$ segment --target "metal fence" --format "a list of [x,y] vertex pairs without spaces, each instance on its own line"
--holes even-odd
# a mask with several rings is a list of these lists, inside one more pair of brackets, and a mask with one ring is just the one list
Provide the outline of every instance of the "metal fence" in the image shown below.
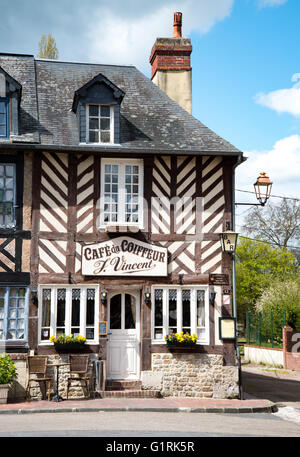
[[258,346],[269,347],[282,348],[282,327],[286,326],[286,311],[271,312],[247,312],[246,317],[246,343],[249,344]]

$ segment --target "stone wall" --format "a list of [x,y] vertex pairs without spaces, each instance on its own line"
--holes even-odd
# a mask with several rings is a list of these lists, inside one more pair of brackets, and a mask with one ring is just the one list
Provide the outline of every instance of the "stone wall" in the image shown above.
[[176,353],[160,354],[156,353],[152,355],[152,371],[161,374],[161,392],[163,396],[197,397],[216,398],[237,398],[239,394],[238,377],[238,366],[223,366],[223,359],[222,355],[192,353],[184,354]]

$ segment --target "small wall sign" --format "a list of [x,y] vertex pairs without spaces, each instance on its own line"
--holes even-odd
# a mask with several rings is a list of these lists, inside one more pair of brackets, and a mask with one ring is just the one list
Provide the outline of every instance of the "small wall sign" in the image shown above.
[[219,339],[224,340],[235,340],[236,338],[236,319],[232,317],[220,317],[219,320]]
[[167,266],[168,260],[167,249],[162,247],[147,243],[141,241],[133,238],[124,236],[115,238],[104,242],[88,245],[82,247],[82,274],[96,276],[167,276]]
[[107,328],[107,321],[100,321],[99,324],[99,335],[102,336],[107,336],[108,331]]
[[216,285],[229,285],[229,275],[227,274],[209,274],[209,284]]

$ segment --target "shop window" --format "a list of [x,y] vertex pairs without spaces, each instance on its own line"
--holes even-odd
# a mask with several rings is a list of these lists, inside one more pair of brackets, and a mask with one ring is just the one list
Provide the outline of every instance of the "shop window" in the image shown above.
[[130,225],[142,227],[143,209],[143,161],[130,159],[126,160],[115,160],[103,159],[101,163],[101,191],[100,214],[100,229],[109,225]]
[[28,288],[24,287],[0,287],[0,340],[9,342],[10,341],[27,341],[27,329],[28,307]]
[[174,287],[155,287],[152,294],[153,299],[152,314],[152,342],[163,342],[166,335],[173,333],[182,333],[197,334],[199,343],[204,344],[209,344],[209,331],[208,290],[206,287],[200,288],[201,287],[184,288]]
[[87,341],[91,343],[97,342],[96,322],[98,321],[96,314],[98,309],[96,288],[90,287],[75,287],[77,288],[57,286],[58,287],[42,287],[40,295],[40,342],[48,342],[51,336],[58,336],[64,334],[82,335],[86,337]]

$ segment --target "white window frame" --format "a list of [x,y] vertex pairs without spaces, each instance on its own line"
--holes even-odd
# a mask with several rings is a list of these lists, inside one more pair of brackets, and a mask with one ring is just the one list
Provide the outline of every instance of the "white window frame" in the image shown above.
[[[17,164],[13,162],[0,162],[0,166],[5,166],[3,167],[9,166],[13,167],[13,176],[11,177],[13,180],[13,193],[12,210],[12,222],[9,224],[0,224],[0,228],[12,228],[16,226],[16,197],[17,199],[16,193],[17,195],[16,189],[17,177],[16,179],[17,173]],[[4,217],[5,217],[4,212],[0,214]],[[0,190],[4,190],[4,189],[0,187]],[[6,175],[5,178],[7,178]]]
[[42,307],[43,289],[51,289],[50,333],[49,338],[56,335],[57,301],[57,289],[66,289],[66,298],[65,321],[65,331],[66,335],[71,334],[71,316],[72,294],[72,289],[80,289],[84,292],[81,294],[80,313],[80,335],[87,337],[86,336],[86,297],[87,289],[95,289],[95,299],[94,322],[94,340],[90,339],[85,342],[88,344],[99,344],[99,285],[77,285],[71,286],[63,284],[58,285],[43,285],[39,287],[39,307],[38,314],[39,312],[38,327],[38,345],[52,345],[53,343],[48,340],[41,340],[42,320]]
[[[3,325],[3,331],[4,337],[8,337],[7,336],[9,329],[9,321],[14,320],[18,321],[20,319],[24,320],[24,326],[22,330],[24,331],[24,338],[16,338],[12,339],[4,338],[0,338],[0,346],[4,341],[9,347],[9,343],[13,342],[26,343],[28,342],[28,323],[29,301],[29,287],[24,285],[8,286],[4,285],[0,285],[0,289],[1,288],[5,289],[4,302],[4,308],[3,310],[4,314],[1,318]],[[10,289],[25,289],[24,306],[24,316],[20,318],[18,317],[10,319],[9,312],[11,308],[16,308],[10,306],[9,297],[10,299]],[[22,297],[18,297],[19,299]]]
[[[144,163],[143,159],[112,159],[106,158],[101,160],[101,182],[100,205],[100,222],[99,229],[104,229],[108,226],[115,226],[138,227],[140,230],[143,229],[143,219],[144,213],[143,208],[144,200],[143,202],[144,172]],[[104,212],[104,207],[105,199],[104,201],[105,187],[105,165],[118,165],[121,169],[121,174],[119,168],[118,197],[118,222],[106,222],[103,220]],[[138,199],[138,222],[125,222],[125,208],[126,204],[125,195],[126,195],[125,188],[125,165],[138,166],[139,168]]]
[[[105,145],[114,144],[114,105],[102,104],[92,103],[90,103],[86,105],[86,143],[90,144]],[[92,106],[98,106],[100,112],[101,106],[109,106],[110,110],[110,141],[108,142],[102,142],[100,141],[101,137],[99,128],[99,142],[91,142],[89,138],[89,130],[90,132],[89,125],[89,117],[90,119],[89,112],[89,107]]]
[[[170,290],[177,290],[177,333],[182,332],[182,290],[191,290],[191,334],[197,334],[197,290],[204,290],[205,308],[205,337],[200,338],[197,340],[197,344],[205,345],[209,345],[210,338],[209,331],[209,287],[206,285],[201,285],[197,286],[193,285],[179,286],[175,284],[173,285],[158,285],[152,286],[151,295],[152,306],[151,307],[151,336],[152,344],[165,344],[165,337],[168,333],[169,324],[168,326],[169,309],[168,292]],[[163,332],[161,339],[155,339],[155,289],[163,289],[163,324],[162,328]]]

